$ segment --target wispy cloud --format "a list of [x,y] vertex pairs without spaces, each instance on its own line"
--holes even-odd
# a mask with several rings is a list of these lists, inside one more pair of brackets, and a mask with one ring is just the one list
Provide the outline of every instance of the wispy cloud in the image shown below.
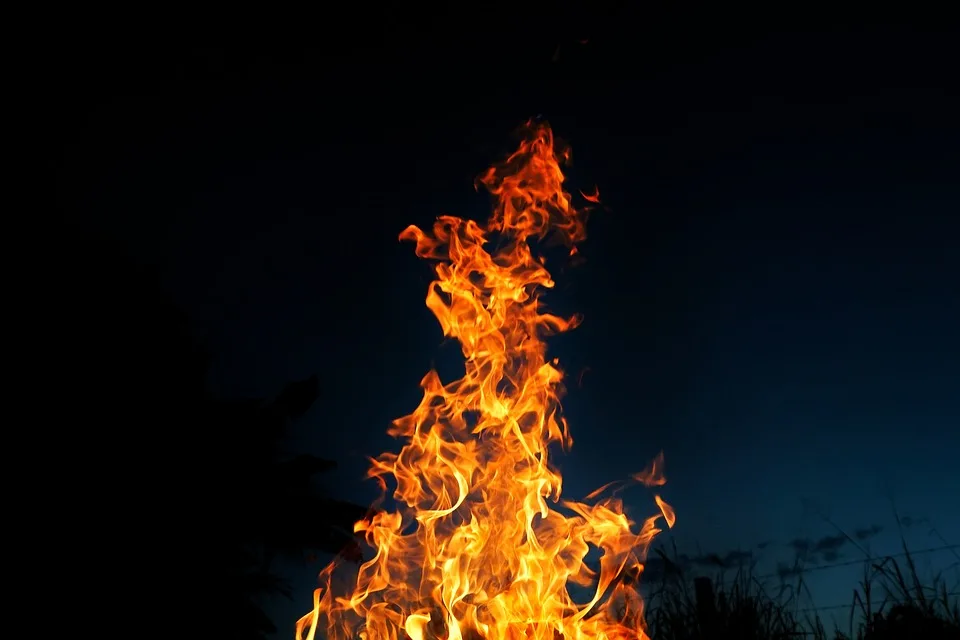
[[[701,553],[697,555],[681,554],[670,554],[661,548],[654,549],[647,561],[644,574],[648,581],[656,581],[673,576],[684,577],[719,570],[735,569],[747,566],[759,559],[761,550],[765,557],[780,555],[775,549],[784,549],[770,541],[765,541],[748,550],[737,549],[720,552]],[[776,574],[783,580],[799,575],[805,568],[820,567],[843,560],[846,549],[867,541],[881,533],[884,529],[879,523],[854,529],[852,536],[842,533],[827,535],[817,538],[796,538],[784,544],[790,555],[777,561]],[[918,522],[907,518],[901,518],[903,526],[913,526]]]
[[820,567],[840,561],[844,558],[844,551],[850,546],[865,542],[876,536],[884,530],[880,524],[873,524],[868,526],[855,529],[852,536],[841,533],[824,536],[818,539],[808,538],[798,538],[791,541],[788,545],[793,552],[792,562],[779,561],[777,568],[777,575],[783,580],[799,575],[805,568]]
[[874,523],[871,527],[855,529],[854,533],[854,537],[859,541],[863,542],[875,536],[883,531],[883,527]]

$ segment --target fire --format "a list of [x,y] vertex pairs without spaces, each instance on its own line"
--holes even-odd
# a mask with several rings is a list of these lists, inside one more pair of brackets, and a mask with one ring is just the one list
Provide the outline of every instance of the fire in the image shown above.
[[[562,318],[544,311],[538,294],[554,285],[544,259],[535,255],[530,242],[552,236],[573,247],[585,238],[585,209],[576,208],[565,190],[560,165],[569,155],[557,149],[548,124],[529,122],[519,150],[478,178],[496,199],[493,213],[485,225],[451,216],[440,216],[429,233],[411,225],[399,237],[416,243],[416,255],[437,263],[426,301],[446,335],[460,341],[465,362],[465,376],[445,385],[434,370],[422,378],[423,399],[412,414],[394,421],[390,433],[404,442],[399,453],[384,453],[373,461],[368,475],[378,480],[385,492],[390,479],[398,510],[382,510],[354,525],[377,553],[360,567],[351,588],[338,594],[333,582],[335,563],[321,573],[321,587],[314,592],[314,609],[297,622],[297,638],[313,640],[319,629],[331,640],[454,640],[483,638],[489,640],[593,640],[645,638],[642,603],[636,582],[660,516],[672,527],[675,517],[672,508],[656,495],[661,512],[635,528],[616,497],[598,498],[610,485],[591,494],[586,501],[561,500],[562,478],[549,461],[548,446],[558,443],[567,449],[573,443],[560,407],[562,373],[555,360],[547,359],[544,337],[576,327],[580,317]],[[662,456],[632,480],[651,486],[663,485]],[[585,562],[590,547],[602,550],[598,572]],[[568,587],[578,585],[593,595],[576,603]]]

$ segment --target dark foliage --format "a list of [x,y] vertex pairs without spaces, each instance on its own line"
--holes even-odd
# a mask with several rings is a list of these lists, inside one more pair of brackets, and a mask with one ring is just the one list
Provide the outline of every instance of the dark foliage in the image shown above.
[[[357,560],[359,551],[351,527],[368,509],[320,494],[314,477],[336,466],[333,461],[307,454],[283,457],[280,449],[290,423],[303,416],[321,393],[317,376],[287,385],[275,398],[226,402],[211,395],[205,382],[209,357],[191,336],[186,320],[164,293],[153,274],[103,241],[77,234],[57,246],[69,267],[58,278],[52,293],[59,302],[61,321],[51,337],[57,362],[51,364],[50,402],[63,410],[38,434],[58,481],[49,525],[70,548],[68,611],[75,626],[92,628],[91,633],[123,631],[149,637],[261,638],[275,628],[260,606],[263,596],[286,592],[286,587],[271,570],[277,557],[303,558],[308,551],[345,552]],[[77,589],[76,584],[98,586]]]

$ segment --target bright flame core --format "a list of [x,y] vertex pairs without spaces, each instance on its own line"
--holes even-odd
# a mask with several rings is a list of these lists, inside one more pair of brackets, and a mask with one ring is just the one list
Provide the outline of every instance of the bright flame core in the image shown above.
[[[437,317],[445,335],[459,339],[465,360],[465,376],[444,386],[434,370],[422,378],[423,400],[412,414],[394,421],[390,433],[406,442],[398,454],[385,453],[373,461],[369,473],[386,490],[386,477],[394,478],[398,512],[381,511],[355,524],[377,555],[360,567],[352,593],[336,594],[332,582],[334,563],[321,572],[322,586],[314,592],[314,609],[297,623],[297,637],[313,640],[320,626],[330,640],[462,640],[557,640],[646,638],[641,597],[635,583],[661,514],[672,527],[675,513],[659,496],[654,496],[661,511],[634,532],[618,498],[608,497],[588,503],[560,500],[562,477],[548,463],[548,444],[572,445],[565,420],[560,416],[561,372],[547,357],[543,336],[573,328],[580,322],[543,312],[537,294],[554,285],[542,259],[534,256],[528,240],[554,234],[572,248],[585,238],[585,209],[576,209],[564,189],[560,163],[569,153],[556,151],[548,124],[529,122],[520,148],[503,163],[488,170],[479,180],[497,199],[487,226],[452,216],[439,217],[430,234],[410,225],[399,238],[416,241],[416,255],[437,262],[425,303]],[[663,485],[661,456],[648,469],[632,478],[649,486]],[[593,588],[588,602],[573,602],[567,584]],[[599,573],[584,563],[590,546],[602,550]],[[562,505],[569,516],[550,506]]]

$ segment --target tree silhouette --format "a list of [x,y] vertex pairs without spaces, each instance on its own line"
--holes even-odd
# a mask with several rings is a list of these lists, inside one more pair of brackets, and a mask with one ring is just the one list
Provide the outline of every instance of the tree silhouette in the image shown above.
[[230,403],[217,402],[215,423],[222,426],[221,438],[228,438],[233,430],[235,440],[218,478],[225,481],[211,485],[210,501],[227,500],[218,512],[219,534],[230,554],[224,558],[223,574],[242,608],[238,612],[231,637],[262,637],[276,629],[257,604],[262,597],[279,593],[290,596],[286,587],[271,570],[276,557],[303,559],[306,550],[345,555],[355,560],[360,558],[360,547],[352,536],[352,524],[367,514],[367,508],[330,498],[317,491],[313,481],[316,476],[335,467],[335,462],[308,454],[285,457],[278,454],[289,424],[303,415],[319,396],[319,382],[316,375],[305,380],[289,384],[277,397],[267,401],[252,400]]
[[[358,560],[360,551],[352,535],[352,524],[368,512],[365,507],[329,497],[317,489],[316,477],[335,467],[335,461],[310,454],[285,455],[281,447],[292,423],[303,416],[321,394],[318,376],[288,384],[275,398],[229,401],[213,396],[206,382],[210,356],[191,335],[186,319],[165,293],[155,275],[102,239],[73,235],[57,249],[68,266],[49,293],[58,300],[63,320],[50,338],[61,369],[49,396],[66,409],[65,416],[45,436],[61,483],[56,495],[56,514],[51,520],[69,546],[70,600],[85,601],[72,623],[116,626],[138,636],[261,638],[275,629],[262,607],[262,596],[285,592],[285,585],[272,570],[278,557],[303,558],[307,551],[342,553]],[[99,584],[96,597],[76,584]]]

